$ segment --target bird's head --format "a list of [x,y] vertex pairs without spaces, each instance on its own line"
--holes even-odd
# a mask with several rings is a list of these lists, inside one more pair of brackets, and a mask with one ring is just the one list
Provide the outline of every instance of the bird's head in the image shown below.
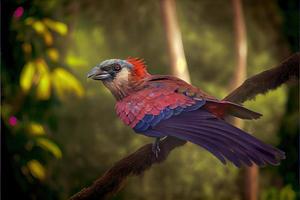
[[143,60],[138,59],[134,58],[129,58],[125,60],[117,59],[112,59],[106,60],[97,65],[88,72],[87,77],[96,80],[101,80],[104,84],[113,94],[119,98],[121,93],[125,93],[132,87],[149,76],[144,63]]

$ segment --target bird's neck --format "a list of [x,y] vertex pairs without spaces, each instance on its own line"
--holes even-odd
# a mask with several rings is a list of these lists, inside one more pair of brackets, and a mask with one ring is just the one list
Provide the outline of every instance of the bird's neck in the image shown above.
[[146,81],[146,77],[141,79],[136,79],[130,80],[127,82],[120,82],[114,81],[108,82],[104,82],[104,85],[109,89],[116,99],[118,101],[119,101],[131,94],[141,89],[145,85]]

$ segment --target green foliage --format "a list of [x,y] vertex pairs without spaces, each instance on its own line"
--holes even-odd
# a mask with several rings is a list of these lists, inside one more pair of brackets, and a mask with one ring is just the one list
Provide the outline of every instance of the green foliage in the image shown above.
[[[23,4],[12,3],[8,5],[10,12],[6,31],[10,34],[8,50],[10,56],[3,56],[1,77],[4,99],[1,105],[1,118],[5,130],[6,144],[13,181],[12,185],[19,185],[24,195],[30,199],[66,199],[101,175],[118,160],[152,139],[135,134],[118,119],[114,112],[114,98],[100,83],[86,80],[86,72],[102,60],[110,58],[125,58],[129,56],[145,58],[151,73],[168,74],[169,68],[163,25],[160,17],[159,2],[133,0],[87,1],[82,0],[74,1],[65,1],[34,1]],[[125,188],[113,199],[240,199],[241,185],[237,184],[239,170],[230,165],[224,166],[209,153],[194,145],[188,144],[172,153],[166,162],[155,166],[140,177],[130,178]],[[183,42],[193,84],[219,98],[223,97],[227,94],[234,67],[234,42],[231,5],[225,1],[176,1]],[[281,36],[278,30],[280,19],[279,10],[275,2],[269,1],[262,5],[260,1],[245,1],[244,6],[248,38],[248,76],[270,68],[280,61],[284,56],[281,50],[285,46],[284,42],[277,42]],[[295,123],[296,116],[281,117],[285,111],[286,95],[286,86],[277,90],[257,97],[255,101],[246,102],[246,106],[265,115],[261,120],[246,123],[245,129],[268,143],[276,145],[285,140],[284,135],[279,137],[276,133],[280,122],[287,125],[283,129],[288,131]],[[287,182],[282,185],[273,184],[274,179],[287,179],[287,175],[293,178],[294,173],[287,173],[288,168],[282,168],[279,175],[273,168],[268,167],[260,171],[262,199],[294,199],[296,189]],[[24,15],[17,19],[11,17],[18,6],[24,6]],[[17,122],[14,127],[10,124],[15,118]],[[282,149],[289,145],[284,143]]]
[[270,188],[266,190],[263,192],[261,200],[296,200],[296,194],[294,190],[292,189],[291,185],[286,185],[286,186],[279,190],[275,188]]
[[[61,54],[56,48],[56,38],[63,36],[64,38],[68,32],[67,24],[46,17],[42,10],[34,4],[29,8],[21,4],[10,2],[6,3],[7,9],[14,12],[5,15],[5,19],[11,23],[4,29],[10,31],[9,37],[5,42],[7,49],[1,62],[4,66],[1,78],[4,99],[1,103],[1,120],[5,136],[5,169],[13,170],[8,174],[4,174],[10,178],[5,179],[8,185],[16,182],[15,188],[21,192],[20,194],[14,192],[10,198],[18,198],[18,194],[26,199],[51,199],[57,195],[57,191],[52,190],[47,180],[51,175],[48,171],[48,165],[52,158],[62,159],[62,152],[59,145],[53,140],[53,132],[54,128],[52,122],[56,115],[50,113],[55,103],[66,98],[67,94],[71,94],[80,97],[84,96],[84,91],[81,83],[65,68],[60,66],[66,66],[63,62]],[[45,192],[49,192],[48,196],[44,198]],[[52,91],[54,91],[59,95],[54,95]]]

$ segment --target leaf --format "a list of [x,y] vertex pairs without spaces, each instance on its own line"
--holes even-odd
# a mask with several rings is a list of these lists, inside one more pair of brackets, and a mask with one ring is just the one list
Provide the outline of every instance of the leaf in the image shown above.
[[68,93],[72,93],[78,96],[78,97],[82,97],[84,94],[84,90],[80,82],[69,72],[62,68],[57,68],[52,72],[51,76],[53,85],[60,99],[65,99]]
[[47,30],[46,26],[41,21],[37,20],[33,22],[32,25],[33,29],[39,34],[42,34],[46,32]]
[[67,34],[68,30],[68,29],[67,25],[61,22],[52,20],[52,19],[47,18],[43,20],[46,25],[51,29],[56,32],[64,36],[65,35]]
[[66,62],[68,66],[74,67],[78,67],[85,66],[87,65],[87,61],[83,59],[78,57],[79,56],[68,55],[66,58]]
[[35,160],[30,160],[27,164],[27,166],[29,170],[33,177],[34,177],[42,181],[43,180],[46,178],[46,170],[42,164],[39,161]]
[[20,77],[20,86],[22,90],[26,93],[28,92],[32,85],[34,76],[35,74],[35,66],[33,62],[29,62],[27,63],[26,63],[22,70]]
[[48,31],[45,31],[43,35],[45,44],[48,46],[51,46],[53,43],[53,38],[51,33],[49,32],[51,31],[46,30]]
[[50,78],[49,74],[44,74],[41,78],[41,79],[38,85],[37,86],[37,98],[41,100],[48,100],[50,98],[51,92]]
[[45,150],[53,154],[56,158],[60,159],[62,157],[62,153],[59,147],[52,141],[46,138],[38,138],[36,141],[37,145],[44,149]]
[[39,74],[40,78],[38,83],[37,86],[36,92],[37,98],[41,100],[48,100],[51,94],[51,79],[48,67],[45,61],[41,58],[36,60],[36,64],[37,70]]
[[36,136],[45,135],[45,131],[44,127],[40,124],[35,122],[31,122],[30,124],[29,122],[28,129],[29,133]]
[[50,48],[47,50],[47,54],[49,58],[53,61],[58,61],[59,57],[59,53],[58,53],[57,49],[54,48]]

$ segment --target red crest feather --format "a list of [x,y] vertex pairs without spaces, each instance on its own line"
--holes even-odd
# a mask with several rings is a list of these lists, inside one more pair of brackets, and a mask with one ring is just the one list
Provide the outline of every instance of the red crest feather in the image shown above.
[[125,60],[130,63],[134,66],[133,69],[133,74],[135,77],[142,78],[148,75],[149,75],[147,71],[145,63],[143,59],[135,58],[130,58],[130,57]]

